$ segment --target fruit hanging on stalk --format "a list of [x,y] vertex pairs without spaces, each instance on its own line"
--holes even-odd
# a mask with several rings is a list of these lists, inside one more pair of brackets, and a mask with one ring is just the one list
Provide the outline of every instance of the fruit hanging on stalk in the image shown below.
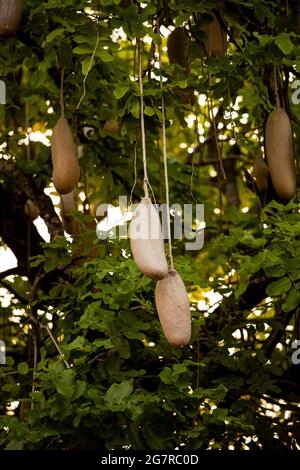
[[208,36],[207,40],[204,45],[205,51],[208,56],[223,56],[227,53],[228,42],[227,35],[219,21],[216,17],[214,13],[210,12],[210,14],[212,17],[212,21],[204,25],[202,29],[206,34]]
[[167,48],[168,56],[170,64],[174,64],[175,63],[181,66],[185,70],[188,75],[189,71],[189,43],[188,34],[184,27],[176,27],[171,33],[168,38],[167,44]]
[[23,4],[23,0],[0,0],[0,37],[7,37],[14,36],[20,24],[22,15]]
[[71,214],[77,211],[76,192],[74,188],[70,193],[60,195],[61,210],[64,227],[67,232],[72,235],[79,234],[80,232],[80,227],[79,223]]
[[268,167],[264,159],[263,158],[260,150],[258,150],[256,154],[253,166],[253,174],[255,178],[256,184],[257,189],[259,193],[266,193],[268,189],[268,178],[269,172]]
[[152,203],[150,198],[144,197],[135,210],[130,225],[129,230],[131,249],[134,260],[139,270],[147,276],[155,280],[163,279],[168,273],[168,267],[165,252],[161,225],[159,215]]
[[265,147],[268,166],[273,186],[280,199],[289,200],[294,196],[296,189],[295,164],[293,154],[293,142],[291,125],[289,117],[284,109],[280,106],[276,106],[267,119],[265,131]]
[[78,182],[80,177],[80,169],[77,154],[77,149],[74,142],[72,132],[66,118],[62,115],[53,130],[51,146],[51,152],[53,167],[53,182],[56,189],[60,194],[68,194],[74,189]]
[[[169,61],[170,64],[177,64],[181,66],[184,70],[185,74],[188,76],[190,71],[189,62],[189,56],[190,44],[187,30],[183,27],[176,27],[171,33],[168,38],[167,45],[167,49]],[[194,90],[190,87],[183,89],[177,86],[172,91],[179,97],[183,104],[189,104],[193,106],[195,102]]]
[[190,303],[185,286],[179,274],[174,269],[170,269],[167,276],[163,279],[157,282],[155,293],[155,299],[157,311],[164,334],[168,342],[175,347],[183,347],[189,343],[191,336],[191,324]]

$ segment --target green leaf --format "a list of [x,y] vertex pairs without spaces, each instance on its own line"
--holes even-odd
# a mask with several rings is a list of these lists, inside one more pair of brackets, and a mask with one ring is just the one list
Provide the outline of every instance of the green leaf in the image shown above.
[[246,290],[249,284],[249,280],[248,278],[244,278],[239,281],[237,289],[234,292],[234,296],[237,301]]
[[5,449],[6,450],[22,450],[24,446],[24,441],[22,440],[16,439],[12,439],[7,445]]
[[153,116],[155,114],[155,110],[151,107],[149,106],[145,106],[144,110],[144,114],[148,116]]
[[286,270],[284,266],[280,265],[276,265],[278,266],[273,266],[265,267],[264,270],[267,276],[270,277],[281,277],[285,275],[286,274]]
[[178,80],[180,81],[176,81],[177,85],[182,89],[188,88],[187,87],[187,80]]
[[38,255],[36,256],[31,258],[31,264],[30,262],[31,267],[36,267],[40,265],[41,263],[45,262],[46,257],[42,255]]
[[135,100],[134,103],[131,108],[131,113],[134,118],[139,119],[140,115],[140,104],[138,100]]
[[109,62],[113,60],[113,57],[107,50],[103,49],[97,52],[97,56],[104,62]]
[[178,16],[175,20],[175,24],[177,28],[178,27],[182,26],[185,22],[189,20],[190,16],[190,15],[188,12],[187,14],[183,14]]
[[213,420],[220,421],[225,421],[228,414],[228,409],[224,408],[217,408],[213,410]]
[[200,387],[195,389],[193,395],[194,396],[198,398],[210,398],[215,400],[220,401],[224,399],[227,393],[228,389],[222,384],[221,384],[216,388],[202,388]]
[[69,344],[64,346],[64,350],[66,350],[70,351],[74,349],[78,349],[82,348],[85,341],[85,338],[81,336],[79,336]]
[[92,63],[91,62],[91,57],[86,57],[82,62],[81,64],[82,70],[83,75],[86,76],[88,74],[89,70],[91,70],[95,62],[93,58]]
[[59,37],[63,36],[65,31],[65,28],[59,28],[52,31],[48,34],[46,38],[46,42],[48,42],[48,43]]
[[18,371],[21,375],[26,375],[28,373],[29,369],[29,367],[27,363],[23,362],[20,362],[22,363],[19,363],[17,367]]
[[119,100],[120,99],[128,92],[129,88],[130,87],[126,85],[124,86],[120,85],[122,86],[118,86],[113,92],[114,96]]
[[293,51],[294,47],[293,43],[291,41],[290,37],[287,33],[283,32],[282,31],[275,39],[275,43],[284,54],[289,54]]
[[88,46],[77,46],[73,49],[73,53],[76,54],[89,54],[89,56],[92,52],[92,48]]
[[62,395],[68,398],[71,398],[75,390],[75,371],[71,369],[67,369],[62,372],[59,377],[56,377],[53,381],[56,386],[57,392]]
[[129,396],[133,391],[133,381],[132,379],[130,380],[124,381],[119,384],[114,384],[107,390],[106,395],[106,400],[109,402],[117,404],[121,404],[123,400]]
[[174,383],[173,373],[172,369],[168,367],[164,367],[163,371],[159,374],[159,376],[163,383],[168,384],[166,385]]
[[288,312],[294,309],[299,305],[300,301],[300,293],[298,289],[294,286],[290,289],[287,298],[284,303],[283,302],[282,308],[284,312]]
[[289,277],[285,276],[269,284],[266,290],[267,294],[271,296],[277,296],[281,295],[289,290],[291,286],[291,281]]
[[293,272],[292,272],[290,276],[292,281],[296,281],[296,280],[300,279],[300,269],[297,270]]

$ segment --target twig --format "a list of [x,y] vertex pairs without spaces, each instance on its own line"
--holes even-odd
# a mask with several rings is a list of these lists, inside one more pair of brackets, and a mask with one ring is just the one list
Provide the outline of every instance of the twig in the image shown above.
[[96,34],[96,41],[94,49],[88,66],[87,72],[84,78],[83,83],[83,92],[81,97],[76,107],[76,110],[78,110],[82,102],[86,95],[86,81],[92,67],[95,56],[99,43],[99,34],[98,29],[97,27]]
[[128,206],[129,207],[131,207],[133,197],[133,193],[137,182],[137,140],[135,140],[134,147],[134,182],[131,190],[129,203]]
[[62,67],[61,74],[60,92],[60,102],[61,112],[61,116],[64,117],[65,106],[64,105],[64,69],[65,71],[64,67]]
[[57,350],[61,358],[65,364],[68,369],[70,369],[70,365],[69,364],[64,357],[64,355],[61,350],[50,329],[48,325],[43,325],[39,324],[40,328],[45,329],[46,329],[47,332],[49,336]]
[[143,167],[144,173],[144,189],[145,197],[149,198],[148,187],[149,181],[147,171],[147,165],[146,144],[145,135],[144,112],[144,102],[143,89],[142,66],[142,48],[140,39],[138,39],[138,53],[139,75],[140,99],[140,122],[141,126],[142,148]]
[[18,267],[14,267],[2,272],[0,272],[0,280],[1,280],[11,275],[14,275],[21,274],[20,272],[20,268]]

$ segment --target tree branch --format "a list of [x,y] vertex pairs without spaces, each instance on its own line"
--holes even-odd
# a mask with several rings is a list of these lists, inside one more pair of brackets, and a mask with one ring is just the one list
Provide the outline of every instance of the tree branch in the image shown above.
[[20,275],[22,274],[20,268],[18,267],[14,267],[2,272],[0,272],[0,281],[5,278],[11,275]]
[[19,169],[11,161],[0,159],[0,172],[3,173],[11,179],[15,185],[27,198],[32,200],[39,209],[41,217],[44,219],[50,234],[51,239],[58,235],[64,235],[62,224],[55,211],[51,199],[41,189],[36,188],[32,180]]

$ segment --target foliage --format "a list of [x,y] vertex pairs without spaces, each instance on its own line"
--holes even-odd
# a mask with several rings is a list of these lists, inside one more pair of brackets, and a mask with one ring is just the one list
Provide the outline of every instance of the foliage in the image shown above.
[[[7,364],[0,367],[0,449],[173,449],[183,446],[187,449],[300,448],[299,372],[291,361],[293,340],[299,337],[300,274],[299,205],[297,200],[285,204],[270,190],[266,200],[257,196],[251,172],[254,153],[262,142],[264,120],[274,105],[274,65],[278,71],[280,95],[293,121],[295,156],[299,149],[299,108],[290,101],[289,79],[300,74],[297,2],[287,1],[287,12],[279,1],[225,1],[223,10],[215,0],[200,2],[191,1],[49,0],[45,1],[27,0],[17,37],[1,40],[0,78],[6,82],[8,103],[1,111],[0,144],[1,243],[15,252],[20,268],[7,278],[1,275],[0,338],[6,342]],[[130,195],[134,182],[135,150],[137,182],[132,194],[135,201],[142,195],[142,163],[140,147],[140,94],[137,82],[137,38],[145,37],[143,58],[146,132],[149,176],[157,201],[164,202],[163,169],[161,147],[161,98],[158,62],[152,51],[161,44],[167,119],[167,136],[171,202],[180,204],[196,202],[205,204],[206,238],[204,248],[198,252],[185,252],[183,240],[174,241],[175,265],[190,292],[193,320],[192,344],[181,350],[170,347],[163,336],[154,306],[154,282],[139,274],[131,257],[128,240],[98,240],[89,211],[100,203],[117,204],[119,195]],[[21,190],[16,177],[2,170],[1,163],[7,160],[31,181],[34,192],[50,186],[52,170],[49,144],[32,139],[27,146],[28,133],[49,135],[60,114],[59,93],[62,67],[65,75],[64,90],[66,113],[81,150],[82,176],[78,191],[83,202],[76,217],[82,232],[69,238],[62,232],[46,244],[23,214],[28,189]],[[156,18],[164,27],[185,26],[190,38],[190,73],[167,61],[166,38],[157,35]],[[210,11],[218,8],[229,34],[229,51],[225,57],[205,57],[203,43],[207,39],[202,28]],[[217,147],[222,157],[227,180],[222,182]],[[235,188],[236,204],[229,204],[229,183]],[[195,105],[188,104],[192,89],[197,93]],[[48,211],[40,216],[51,226]]]

